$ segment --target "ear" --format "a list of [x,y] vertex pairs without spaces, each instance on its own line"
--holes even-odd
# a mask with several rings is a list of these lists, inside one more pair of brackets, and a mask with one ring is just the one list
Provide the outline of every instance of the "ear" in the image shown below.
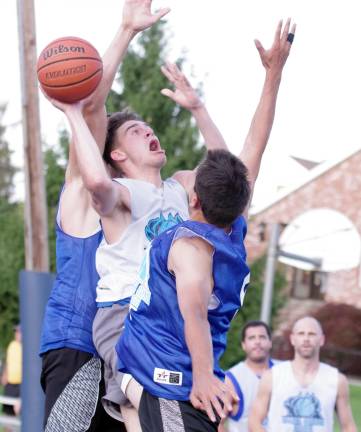
[[127,154],[122,151],[118,149],[114,149],[110,154],[112,160],[119,162],[122,162],[126,160],[127,158]]
[[294,340],[293,333],[291,333],[290,336],[290,342],[293,347],[294,347]]
[[190,195],[189,198],[189,207],[195,210],[201,208],[199,199],[197,193],[193,190]]
[[322,334],[320,342],[320,347],[324,347],[323,346],[325,342],[325,338],[324,334]]

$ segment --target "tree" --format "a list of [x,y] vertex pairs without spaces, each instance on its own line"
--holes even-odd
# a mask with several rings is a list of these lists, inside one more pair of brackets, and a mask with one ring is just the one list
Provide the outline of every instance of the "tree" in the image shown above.
[[14,187],[13,180],[16,169],[11,163],[11,152],[7,142],[4,138],[5,127],[1,124],[5,110],[5,106],[0,106],[0,228],[0,307],[0,346],[5,347],[13,335],[13,325],[19,322],[18,293],[18,274],[20,270],[24,265],[24,239],[23,216],[23,206],[11,202]]
[[55,272],[56,270],[55,241],[55,222],[60,190],[65,178],[65,170],[68,157],[69,141],[69,136],[67,131],[64,128],[60,133],[58,146],[54,148],[47,147],[44,154],[45,176],[45,180],[48,214],[48,230],[50,265],[50,271]]
[[[169,82],[159,70],[164,61],[167,42],[165,36],[164,23],[159,22],[140,36],[137,46],[129,51],[121,67],[118,79],[119,84],[122,90],[122,94],[112,91],[107,102],[108,112],[120,111],[128,107],[139,114],[144,120],[152,126],[168,156],[168,162],[162,173],[167,177],[177,170],[192,168],[196,166],[203,154],[203,148],[198,145],[199,132],[195,125],[190,112],[181,108],[169,99],[160,94],[160,90],[169,86]],[[181,66],[185,58],[181,58],[177,63]]]
[[11,152],[7,142],[4,138],[5,128],[2,124],[3,117],[5,113],[6,108],[5,104],[0,107],[0,199],[5,202],[9,202],[10,199],[13,192],[13,179],[16,169],[11,163]]
[[[260,316],[262,297],[264,279],[263,278],[265,266],[265,257],[254,262],[250,267],[251,273],[251,282],[246,293],[243,306],[239,311],[233,320],[231,326],[227,339],[227,348],[224,355],[221,360],[221,365],[224,369],[228,369],[238,362],[244,359],[244,354],[241,348],[240,342],[241,336],[241,330],[247,321],[252,320],[258,320]],[[283,305],[285,300],[282,291],[286,284],[286,280],[281,272],[277,271],[275,277],[271,316],[274,317],[279,309]]]

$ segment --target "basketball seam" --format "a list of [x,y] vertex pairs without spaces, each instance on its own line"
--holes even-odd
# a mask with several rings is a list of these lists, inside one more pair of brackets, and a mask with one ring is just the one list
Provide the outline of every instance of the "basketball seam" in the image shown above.
[[90,79],[96,75],[99,71],[102,71],[101,67],[100,69],[96,70],[93,74],[81,80],[74,83],[69,84],[55,85],[49,85],[41,83],[41,85],[43,88],[47,88],[51,89],[54,88],[64,88],[74,86],[79,84]]
[[50,63],[47,63],[42,66],[38,69],[37,68],[37,73],[38,73],[44,68],[51,65],[62,62],[77,60],[93,60],[101,63],[102,65],[102,60],[98,58],[90,57],[73,57],[71,58],[61,59],[54,61]]

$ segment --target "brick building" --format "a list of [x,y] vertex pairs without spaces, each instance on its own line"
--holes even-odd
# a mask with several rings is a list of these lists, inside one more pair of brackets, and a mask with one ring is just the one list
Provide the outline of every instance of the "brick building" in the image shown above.
[[[270,225],[275,222],[287,225],[304,213],[313,209],[329,209],[338,212],[344,216],[352,223],[359,238],[361,237],[361,149],[336,162],[328,162],[308,167],[309,171],[305,179],[300,183],[288,188],[263,207],[252,210],[247,238],[247,248],[249,257],[251,261],[267,252]],[[288,282],[288,290],[289,300],[287,306],[281,313],[279,322],[285,327],[290,319],[315,309],[327,302],[345,303],[361,309],[361,280],[360,259],[353,268],[331,272],[307,271],[288,265],[284,266]]]

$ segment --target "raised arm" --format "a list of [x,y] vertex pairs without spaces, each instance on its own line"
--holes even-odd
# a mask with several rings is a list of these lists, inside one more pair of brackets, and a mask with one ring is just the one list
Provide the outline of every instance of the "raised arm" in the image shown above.
[[111,214],[117,206],[121,204],[121,187],[116,183],[112,181],[107,171],[95,140],[88,127],[82,114],[82,103],[70,105],[61,104],[53,100],[54,105],[63,110],[67,117],[71,127],[74,144],[74,150],[84,186],[90,193],[94,208],[100,216],[107,216]]
[[[124,2],[121,25],[111,43],[103,56],[103,75],[100,83],[96,90],[84,101],[83,108],[84,117],[87,124],[98,145],[101,154],[103,153],[106,135],[107,121],[105,103],[116,74],[131,41],[136,34],[150,27],[170,11],[170,8],[163,8],[155,13],[151,13],[152,0],[125,0]],[[79,175],[76,162],[75,154],[71,149],[69,160],[69,174]]]
[[[175,274],[178,303],[184,322],[184,328],[186,343],[192,359],[192,368],[193,384],[190,396],[190,401],[195,408],[205,410],[212,421],[216,421],[216,413],[222,418],[226,418],[226,413],[232,410],[232,400],[238,398],[224,383],[214,376],[213,369],[213,353],[211,336],[208,318],[208,303],[213,289],[212,264],[213,248],[203,240],[198,238],[180,239],[175,242],[171,249],[167,268]],[[223,409],[220,403],[224,403]]]
[[249,432],[266,432],[262,424],[262,423],[266,417],[268,412],[272,389],[272,374],[271,370],[267,370],[263,375],[261,379],[259,389],[256,398],[253,403],[251,409],[249,420]]
[[273,124],[275,113],[276,104],[283,68],[289,55],[293,38],[290,34],[295,34],[296,26],[293,24],[290,32],[291,21],[288,19],[282,31],[282,20],[278,24],[274,39],[272,46],[269,50],[265,50],[260,41],[255,40],[255,44],[266,72],[265,80],[260,100],[252,120],[240,157],[247,167],[249,172],[249,179],[253,187],[259,172],[262,156],[268,141]]
[[204,104],[199,97],[195,89],[191,85],[186,77],[179,69],[176,64],[168,63],[160,68],[166,77],[174,86],[174,90],[166,89],[162,89],[161,93],[171,99],[185,109],[189,110],[195,119],[200,132],[204,139],[207,150],[220,149],[228,149],[223,137],[215,124],[211,118]]
[[338,417],[342,432],[357,432],[357,428],[355,423],[353,417],[350,405],[349,396],[349,388],[348,383],[346,378],[343,374],[339,374],[339,380],[337,397],[336,404],[336,409]]

